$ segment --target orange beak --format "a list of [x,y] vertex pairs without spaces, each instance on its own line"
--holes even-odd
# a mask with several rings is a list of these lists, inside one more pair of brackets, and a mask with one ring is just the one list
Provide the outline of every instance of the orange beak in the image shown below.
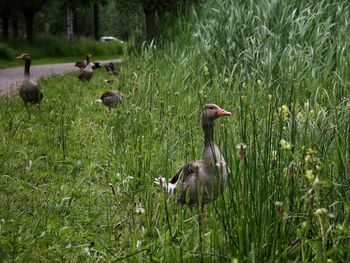
[[220,108],[219,110],[218,108],[217,115],[217,116],[222,117],[223,116],[227,116],[231,115],[231,112],[229,112],[225,110]]

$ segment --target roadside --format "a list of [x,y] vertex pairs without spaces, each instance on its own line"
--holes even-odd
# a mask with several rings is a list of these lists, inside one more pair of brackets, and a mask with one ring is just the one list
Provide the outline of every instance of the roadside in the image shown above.
[[[24,66],[20,66],[22,67],[17,67],[4,69],[0,69],[0,97],[8,95],[13,92],[17,90],[22,81],[24,72]],[[78,71],[79,69],[74,66],[74,61],[69,63],[48,64],[44,65],[34,65],[30,67],[31,72],[31,76],[34,80],[38,80],[42,77],[52,75],[63,74],[69,72]],[[121,63],[122,59],[112,59],[110,60],[104,60],[98,62],[104,63],[108,62]]]

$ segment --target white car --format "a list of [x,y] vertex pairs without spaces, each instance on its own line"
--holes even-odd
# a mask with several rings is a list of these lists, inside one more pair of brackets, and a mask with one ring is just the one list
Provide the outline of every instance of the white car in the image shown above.
[[116,37],[112,36],[104,36],[100,37],[99,41],[102,42],[113,41],[117,41],[121,43],[123,43],[125,42],[121,40]]

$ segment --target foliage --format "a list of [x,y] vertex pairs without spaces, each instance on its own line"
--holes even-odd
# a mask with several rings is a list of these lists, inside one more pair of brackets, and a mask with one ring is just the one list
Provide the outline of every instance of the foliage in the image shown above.
[[9,60],[13,60],[15,55],[14,52],[14,50],[8,46],[8,45],[4,43],[0,43],[0,59]]
[[[0,128],[0,197],[4,204],[1,208],[1,254],[15,260],[106,261],[142,262],[147,261],[170,262],[186,261],[241,262],[291,261],[300,262],[346,262],[350,260],[349,198],[350,148],[349,45],[345,38],[349,33],[349,4],[342,1],[279,1],[209,0],[199,9],[193,9],[190,16],[179,20],[165,38],[162,51],[153,46],[145,48],[139,57],[132,57],[121,67],[118,85],[111,87],[101,81],[108,76],[104,71],[98,71],[89,84],[78,82],[76,74],[48,78],[40,81],[46,97],[40,108],[32,107],[26,110],[18,96],[3,98],[0,104],[0,113],[3,124]],[[200,103],[213,102],[232,112],[233,116],[217,122],[215,138],[223,152],[232,173],[225,194],[209,206],[205,220],[200,222],[197,212],[178,206],[153,184],[153,177],[173,175],[184,162],[200,158],[202,151],[202,132],[199,126]],[[112,114],[94,102],[106,89],[121,89],[128,97]]]
[[13,60],[16,54],[17,55],[24,52],[31,54],[34,59],[67,57],[83,57],[89,52],[95,56],[108,56],[113,57],[121,55],[126,46],[118,42],[97,42],[90,39],[82,38],[76,38],[70,41],[69,42],[66,38],[58,37],[38,36],[33,42],[14,40],[4,40],[4,43],[0,47],[0,59],[9,60]]

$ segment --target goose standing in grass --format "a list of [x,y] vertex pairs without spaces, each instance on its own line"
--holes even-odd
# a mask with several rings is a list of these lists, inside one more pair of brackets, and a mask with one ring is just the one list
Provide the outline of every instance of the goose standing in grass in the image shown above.
[[111,108],[115,107],[123,100],[125,96],[122,92],[115,90],[113,91],[108,91],[102,94],[102,95],[98,101],[102,103],[109,108],[109,112],[111,112]]
[[90,62],[89,63],[85,68],[81,68],[80,70],[79,77],[78,75],[79,80],[84,81],[88,81],[92,78],[93,72],[93,68],[94,64]]
[[113,62],[109,62],[109,63],[104,64],[104,66],[106,70],[109,75],[118,75],[119,73],[117,69],[115,67]]
[[162,186],[170,193],[174,193],[178,185],[180,185],[179,200],[180,203],[189,205],[191,209],[197,204],[201,204],[201,212],[204,213],[204,209],[206,204],[216,199],[226,184],[228,171],[224,158],[218,147],[214,142],[214,122],[217,118],[231,115],[231,113],[214,104],[206,104],[203,108],[201,115],[201,123],[204,134],[204,146],[203,159],[201,160],[193,161],[184,165],[173,178],[171,178],[168,184],[165,178],[160,177],[155,179],[155,183]]
[[40,104],[40,103],[43,98],[43,94],[40,89],[38,83],[34,81],[30,78],[30,72],[31,58],[27,53],[26,55],[25,53],[15,58],[19,60],[24,60],[25,62],[24,78],[19,90],[19,93],[26,106],[30,103],[35,104]]

